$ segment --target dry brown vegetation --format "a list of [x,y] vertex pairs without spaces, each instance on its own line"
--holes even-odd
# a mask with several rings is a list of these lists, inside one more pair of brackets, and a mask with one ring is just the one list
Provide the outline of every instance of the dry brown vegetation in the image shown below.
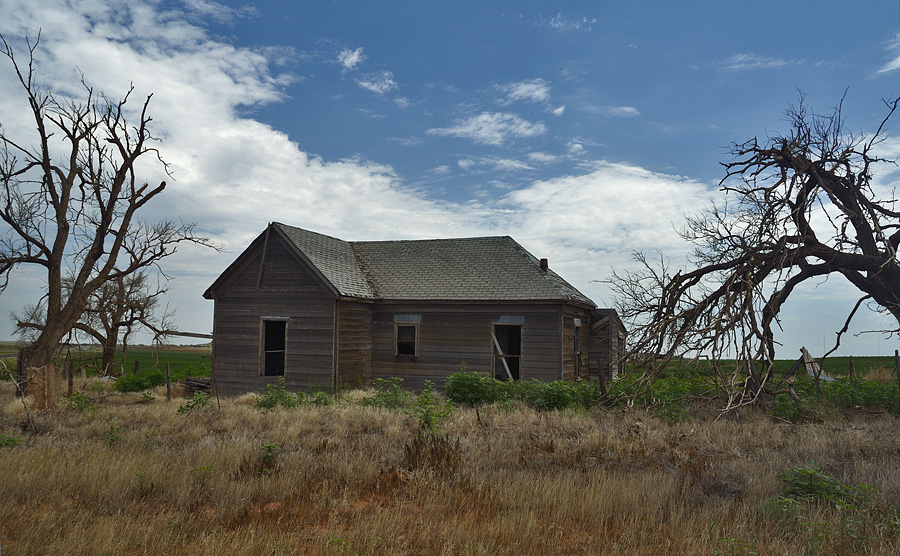
[[[249,396],[180,415],[177,410],[183,399],[167,404],[162,390],[149,402],[140,395],[107,395],[89,384],[96,410],[61,408],[37,416],[37,431],[22,431],[23,411],[7,381],[0,392],[0,437],[22,439],[0,448],[0,546],[5,554],[603,554],[897,554],[900,543],[897,512],[890,505],[900,499],[900,447],[897,418],[885,415],[847,416],[825,422],[789,426],[748,410],[725,419],[668,424],[637,410],[540,413],[525,407],[458,408],[443,429],[447,439],[420,436],[417,423],[400,411],[372,408],[347,401],[331,406],[260,410]],[[828,503],[798,503],[793,513],[778,512],[773,500],[784,492],[778,474],[811,461],[846,485],[869,484],[880,494],[864,521],[858,514],[840,514]]]

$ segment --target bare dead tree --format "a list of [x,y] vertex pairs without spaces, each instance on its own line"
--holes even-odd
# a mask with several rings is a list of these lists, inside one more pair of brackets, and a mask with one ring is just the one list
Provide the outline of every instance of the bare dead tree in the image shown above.
[[37,320],[42,325],[29,345],[20,354],[28,367],[50,363],[61,339],[74,329],[97,291],[146,269],[154,268],[182,242],[208,243],[206,239],[193,235],[193,225],[170,221],[147,223],[138,219],[138,212],[166,188],[165,180],[155,186],[139,181],[135,173],[138,161],[153,158],[168,176],[168,168],[154,145],[148,109],[152,94],[146,98],[137,111],[137,123],[131,125],[126,118],[133,87],[118,101],[96,92],[82,80],[85,98],[78,100],[62,96],[37,85],[33,61],[41,37],[33,43],[28,41],[27,65],[20,65],[7,39],[1,36],[2,54],[10,61],[29,106],[37,134],[31,138],[12,138],[0,126],[0,217],[5,225],[0,231],[0,291],[5,287],[12,271],[23,264],[41,267],[45,273],[45,295],[34,307],[41,307]]
[[[864,300],[875,310],[889,313],[900,324],[900,265],[896,256],[900,237],[900,217],[894,192],[877,189],[872,182],[874,166],[888,162],[876,154],[876,146],[885,139],[884,127],[899,106],[900,99],[885,100],[887,114],[874,134],[852,134],[845,129],[840,105],[824,116],[808,109],[801,94],[800,103],[787,111],[791,131],[762,140],[756,138],[732,146],[733,160],[724,164],[725,176],[720,183],[726,201],[688,219],[681,235],[695,246],[691,259],[692,269],[673,271],[662,256],[652,262],[642,253],[634,254],[642,269],[617,273],[611,279],[621,314],[631,322],[631,351],[648,366],[647,381],[675,355],[708,353],[731,395],[729,406],[752,402],[762,393],[771,374],[780,310],[797,287],[808,280],[821,280],[832,275],[843,276],[863,294],[837,337],[837,342]],[[720,364],[725,354],[749,364],[736,364],[727,373]]]

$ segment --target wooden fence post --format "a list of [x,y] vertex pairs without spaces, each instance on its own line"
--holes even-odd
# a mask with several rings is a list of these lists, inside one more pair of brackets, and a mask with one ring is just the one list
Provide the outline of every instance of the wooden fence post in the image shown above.
[[133,374],[136,375],[138,374],[139,370],[139,360],[136,359],[134,363],[134,367]]
[[166,398],[167,402],[172,402],[172,389],[171,384],[170,365],[168,361],[166,364],[166,387],[167,391]]
[[68,387],[67,391],[67,395],[71,397],[74,392],[74,368],[71,360],[66,360],[64,364],[64,368],[67,376]]
[[853,355],[849,356],[849,377],[851,378],[855,377],[855,368],[854,366]]
[[[895,362],[894,371],[897,375],[898,386],[900,386],[900,350],[895,350]],[[900,397],[898,397],[898,414],[900,414]]]

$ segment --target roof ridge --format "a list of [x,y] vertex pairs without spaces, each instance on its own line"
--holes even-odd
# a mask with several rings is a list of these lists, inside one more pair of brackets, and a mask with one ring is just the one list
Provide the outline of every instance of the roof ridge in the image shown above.
[[374,240],[366,240],[348,241],[351,245],[358,244],[391,243],[417,243],[436,242],[455,241],[472,240],[495,239],[508,239],[512,240],[511,236],[505,235],[499,235],[495,236],[473,236],[461,237],[439,238],[413,239]]

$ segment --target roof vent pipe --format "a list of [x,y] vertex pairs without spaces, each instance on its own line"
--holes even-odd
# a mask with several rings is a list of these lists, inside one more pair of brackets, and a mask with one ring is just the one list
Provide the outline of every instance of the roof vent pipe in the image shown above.
[[542,271],[547,271],[548,269],[548,259],[544,258],[540,258],[540,267]]

